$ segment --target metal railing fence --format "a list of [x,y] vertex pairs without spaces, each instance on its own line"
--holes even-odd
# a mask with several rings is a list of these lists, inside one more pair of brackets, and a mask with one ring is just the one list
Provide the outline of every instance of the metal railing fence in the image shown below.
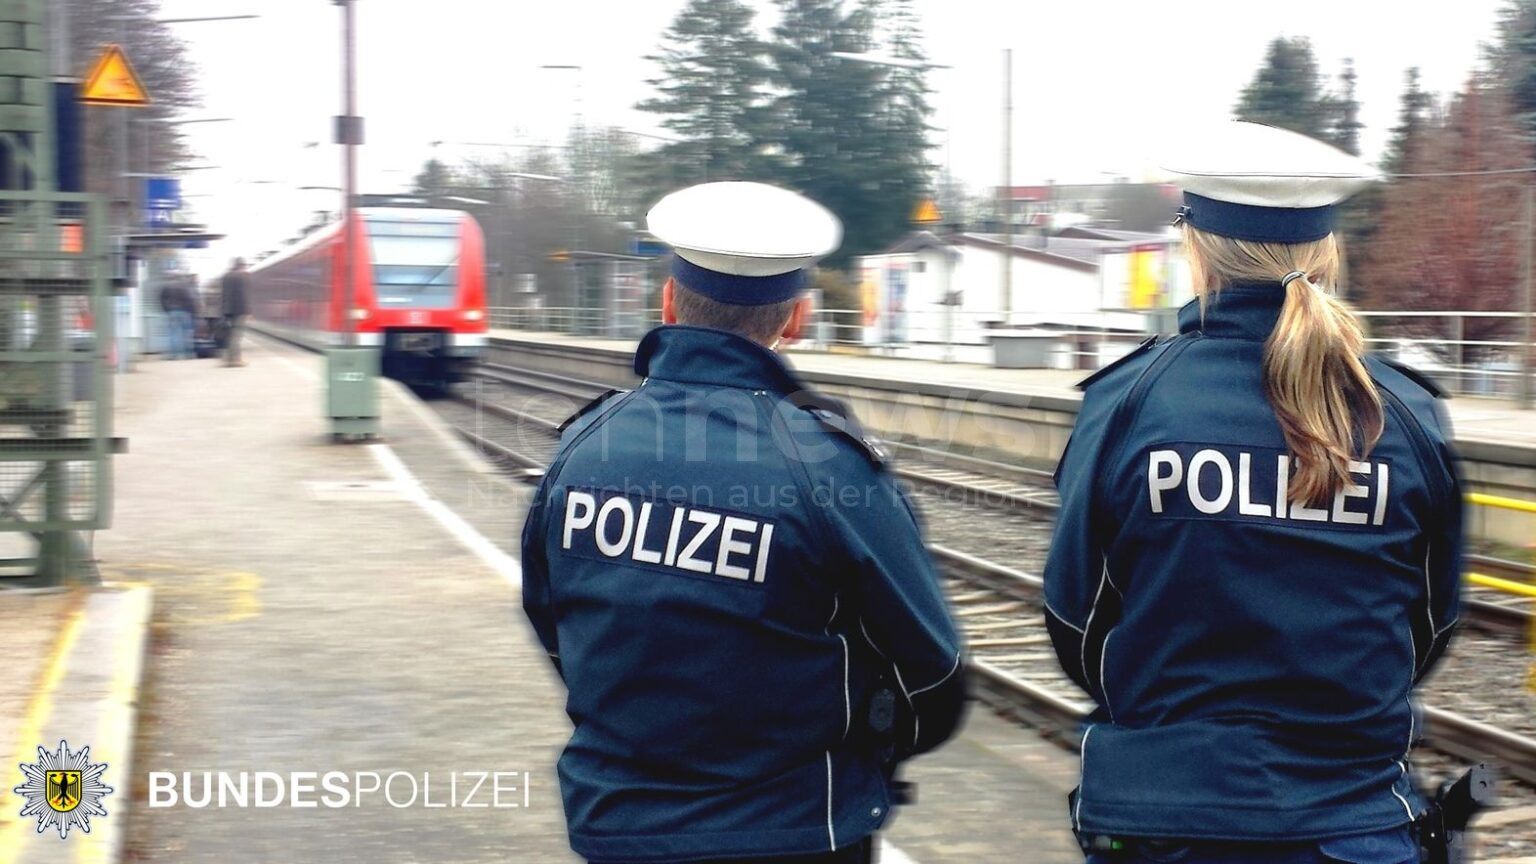
[[[1536,348],[1523,340],[1523,314],[1510,311],[1368,310],[1356,312],[1366,323],[1368,346],[1430,375],[1451,393],[1521,399],[1528,394]],[[900,356],[976,360],[989,351],[989,337],[1014,328],[1001,328],[999,312],[954,309],[950,314],[909,313],[899,328],[891,328],[889,318],[868,318],[860,309],[816,309],[798,347],[804,350],[857,350]],[[659,308],[633,308],[612,313],[605,309],[566,307],[491,307],[487,314],[492,328],[633,339],[661,322]],[[1036,325],[1027,329],[1055,343],[1045,351],[1047,368],[1092,370],[1114,360],[1145,338],[1147,333],[1122,329]],[[949,349],[963,349],[968,353],[955,354]]]

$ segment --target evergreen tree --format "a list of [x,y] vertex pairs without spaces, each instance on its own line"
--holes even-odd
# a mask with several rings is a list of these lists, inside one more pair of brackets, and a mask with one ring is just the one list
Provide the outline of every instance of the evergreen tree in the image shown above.
[[1324,97],[1325,104],[1331,109],[1332,117],[1327,131],[1326,140],[1352,155],[1360,156],[1359,134],[1364,125],[1359,121],[1360,106],[1356,96],[1357,76],[1352,58],[1346,58],[1343,62],[1344,68],[1340,75],[1341,93],[1335,97]]
[[[1288,129],[1329,143],[1352,154],[1359,155],[1360,107],[1356,95],[1357,76],[1352,59],[1345,59],[1340,77],[1340,93],[1326,92],[1310,42],[1304,37],[1276,38],[1269,46],[1264,63],[1244,90],[1235,111],[1237,118]],[[1367,243],[1375,228],[1379,198],[1367,189],[1343,205],[1337,234],[1347,249]]]
[[909,229],[910,215],[928,187],[926,87],[922,68],[895,69],[837,57],[835,53],[875,53],[881,46],[880,33],[889,33],[890,49],[906,59],[922,60],[916,21],[909,3],[865,0],[849,10],[841,0],[777,0],[781,16],[774,32],[773,54],[777,70],[779,132],[774,142],[788,160],[786,176],[794,187],[832,209],[844,222],[844,243],[831,262],[836,267],[852,256],[877,251],[890,245]]
[[[1329,121],[1324,140],[1352,155],[1360,155],[1359,133],[1363,125],[1358,119],[1360,107],[1356,95],[1357,76],[1352,58],[1345,58],[1339,79],[1341,83],[1340,93],[1336,95],[1329,94],[1322,97],[1322,106]],[[1338,221],[1338,236],[1342,238],[1346,251],[1364,247],[1375,233],[1381,198],[1374,185],[1358,192],[1342,205]]]
[[1528,141],[1536,141],[1536,0],[1513,0],[1504,9],[1501,16],[1499,42],[1491,50],[1492,66],[1497,77],[1509,91],[1507,96],[1509,107]]
[[1420,71],[1418,67],[1411,67],[1406,71],[1398,124],[1392,129],[1383,160],[1383,168],[1388,174],[1404,173],[1406,165],[1413,161],[1413,154],[1428,124],[1432,122],[1432,112],[1435,104],[1433,96],[1423,91],[1420,85]]
[[426,197],[438,197],[449,194],[454,181],[450,171],[444,163],[434,157],[425,162],[422,169],[413,180],[412,193],[418,195]]
[[670,170],[648,169],[647,176],[663,177],[679,185],[712,180],[761,178],[771,169],[763,148],[770,98],[765,94],[770,74],[766,45],[753,30],[753,9],[740,0],[691,0],[665,32],[660,52],[646,58],[660,65],[661,75],[648,81],[659,94],[637,104],[639,109],[664,115],[663,125],[681,139],[659,149],[653,157],[670,164]]
[[1280,38],[1270,42],[1264,63],[1244,90],[1234,110],[1237,119],[1261,123],[1291,130],[1316,138],[1327,139],[1334,110],[1325,97],[1316,59],[1310,41],[1304,37]]
[[[931,92],[926,80],[926,65],[889,67],[880,79],[887,123],[884,132],[890,148],[884,153],[886,169],[882,176],[893,188],[901,190],[908,216],[932,185],[926,179],[934,167],[928,160],[930,121],[933,110],[927,98]],[[883,9],[878,2],[870,2],[875,20],[891,56],[915,64],[926,64],[928,59],[921,42],[921,25],[912,0],[888,0]],[[905,219],[895,226],[899,231],[906,228]]]

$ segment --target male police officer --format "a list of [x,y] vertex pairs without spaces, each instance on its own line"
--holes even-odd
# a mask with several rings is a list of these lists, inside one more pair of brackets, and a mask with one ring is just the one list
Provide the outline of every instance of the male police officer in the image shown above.
[[842,231],[833,214],[801,196],[763,184],[731,182],[694,186],[664,198],[647,216],[650,230],[675,248],[673,271],[662,292],[665,325],[643,337],[634,360],[641,387],[600,399],[566,422],[560,448],[530,508],[523,536],[524,608],[569,689],[567,709],[575,730],[558,764],[572,847],[590,860],[620,862],[744,861],[847,862],[870,861],[873,833],[891,816],[893,762],[937,746],[955,729],[964,699],[959,642],[910,507],[855,422],[835,402],[806,389],[771,348],[799,328],[807,265],[836,248]]

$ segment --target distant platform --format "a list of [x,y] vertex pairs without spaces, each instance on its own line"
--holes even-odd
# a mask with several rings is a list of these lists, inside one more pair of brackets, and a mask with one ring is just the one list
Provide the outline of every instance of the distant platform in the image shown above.
[[[814,383],[826,381],[884,389],[906,385],[925,391],[940,389],[980,391],[1026,398],[1038,406],[1076,413],[1067,403],[1080,402],[1081,394],[1074,386],[1092,372],[1082,370],[1030,369],[1001,369],[974,363],[937,361],[881,356],[872,353],[789,349],[785,353],[792,365]],[[1490,445],[1487,449],[1510,448],[1536,451],[1536,411],[1519,409],[1511,400],[1461,395],[1447,401],[1459,444]],[[562,333],[514,330],[491,330],[491,340],[584,348],[615,355],[632,355],[636,340],[580,337]]]

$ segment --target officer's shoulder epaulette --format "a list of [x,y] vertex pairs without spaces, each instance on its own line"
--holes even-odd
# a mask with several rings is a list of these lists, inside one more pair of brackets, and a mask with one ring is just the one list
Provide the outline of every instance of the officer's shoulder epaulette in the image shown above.
[[1137,347],[1075,384],[1077,390],[1085,391],[1091,386],[1116,370],[1138,359],[1146,356],[1159,342],[1159,335],[1152,335],[1140,343]]
[[629,392],[629,391],[615,388],[606,391],[592,400],[562,421],[556,429],[557,433],[562,433],[569,427],[580,419],[605,403],[613,396]]
[[889,460],[889,454],[878,439],[868,433],[839,400],[813,391],[804,391],[795,395],[795,403],[803,410],[810,414],[825,427],[857,446],[876,467],[882,466]]
[[1413,381],[1438,399],[1450,398],[1447,392],[1435,381],[1431,377],[1417,369],[1399,360],[1376,353],[1372,353],[1373,357]]

